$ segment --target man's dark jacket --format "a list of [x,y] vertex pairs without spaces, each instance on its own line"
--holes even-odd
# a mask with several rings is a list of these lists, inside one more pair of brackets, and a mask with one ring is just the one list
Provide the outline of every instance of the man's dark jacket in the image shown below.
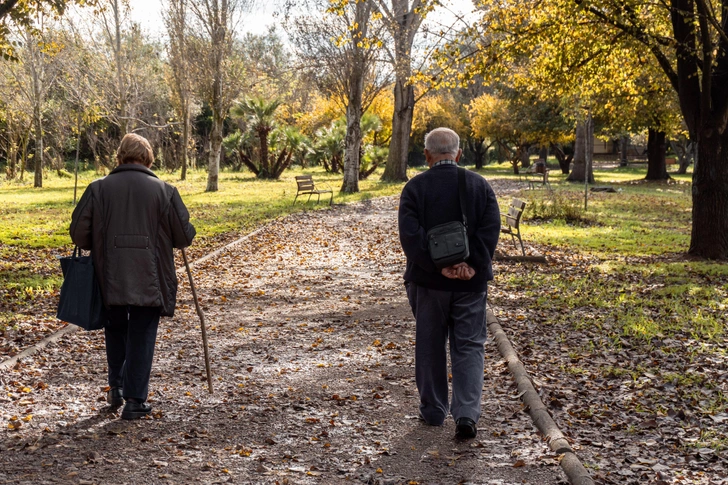
[[161,316],[173,316],[176,303],[177,280],[172,249],[188,247],[196,233],[189,221],[189,214],[176,188],[158,179],[152,171],[139,164],[123,164],[114,169],[108,176],[94,181],[87,188],[73,213],[70,234],[74,243],[83,249],[91,250],[96,274],[98,278],[105,305],[129,305],[145,307],[161,307]]
[[399,210],[399,231],[401,244],[407,258],[407,266],[403,279],[423,287],[437,290],[459,292],[486,292],[487,282],[493,279],[492,259],[500,233],[500,212],[494,192],[484,178],[475,172],[467,171],[465,177],[468,232],[470,255],[466,262],[476,271],[475,276],[469,281],[449,279],[441,275],[430,258],[426,236],[428,230],[437,225],[453,221],[462,221],[459,201],[457,179],[457,166],[449,164],[436,166],[414,177],[406,184],[401,195]]

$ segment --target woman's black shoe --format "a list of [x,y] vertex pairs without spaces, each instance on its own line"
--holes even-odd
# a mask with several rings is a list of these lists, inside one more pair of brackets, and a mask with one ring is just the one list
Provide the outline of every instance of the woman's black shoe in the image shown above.
[[128,400],[125,405],[122,411],[121,418],[127,420],[138,419],[143,417],[151,413],[153,407],[148,404]]
[[113,408],[118,408],[124,404],[124,400],[122,396],[122,388],[118,387],[110,388],[107,393],[107,397],[106,399],[108,404]]
[[477,429],[476,424],[471,418],[464,417],[457,420],[456,425],[456,439],[471,439],[476,437],[477,433]]

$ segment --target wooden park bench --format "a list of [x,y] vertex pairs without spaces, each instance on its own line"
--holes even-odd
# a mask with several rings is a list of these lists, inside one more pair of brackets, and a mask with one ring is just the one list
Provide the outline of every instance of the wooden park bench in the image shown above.
[[548,178],[549,174],[549,169],[545,162],[541,159],[539,159],[524,173],[530,189],[535,189],[535,187],[539,185],[543,187],[551,188],[550,183]]
[[511,201],[507,214],[500,214],[504,217],[505,223],[501,228],[501,232],[505,234],[509,234],[512,238],[514,246],[515,246],[517,250],[516,239],[517,237],[524,257],[526,256],[524,246],[522,240],[520,228],[520,223],[526,204],[527,203],[516,198]]
[[333,191],[330,189],[321,189],[317,188],[313,180],[312,175],[303,175],[295,177],[297,185],[297,192],[293,202],[294,206],[297,199],[300,195],[309,195],[307,202],[309,202],[312,195],[317,195],[317,203],[320,202],[321,194],[331,194],[329,204],[331,206],[333,199]]

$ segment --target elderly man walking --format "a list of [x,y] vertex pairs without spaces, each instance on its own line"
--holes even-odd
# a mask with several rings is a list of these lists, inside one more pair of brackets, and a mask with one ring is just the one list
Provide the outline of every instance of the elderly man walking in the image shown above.
[[[399,209],[399,227],[400,239],[407,261],[404,277],[408,297],[416,322],[416,346],[415,355],[416,381],[420,397],[420,418],[430,425],[442,426],[449,411],[456,422],[456,437],[460,439],[474,438],[477,433],[477,422],[481,414],[481,400],[484,370],[484,344],[486,340],[486,308],[487,282],[493,279],[491,262],[500,233],[500,212],[493,190],[482,176],[458,167],[457,164],[462,154],[457,133],[447,128],[436,128],[425,136],[425,156],[429,169],[410,180],[402,191]],[[467,218],[467,232],[469,255],[466,260],[438,270],[428,250],[427,232],[436,225],[462,220],[463,213]],[[449,341],[452,371],[452,402],[448,401],[447,345]],[[460,207],[458,170],[463,170],[466,207]]]

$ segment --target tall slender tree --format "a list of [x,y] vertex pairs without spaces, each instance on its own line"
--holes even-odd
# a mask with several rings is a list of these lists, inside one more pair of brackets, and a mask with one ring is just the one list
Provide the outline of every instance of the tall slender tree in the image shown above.
[[189,0],[189,5],[192,16],[191,52],[194,56],[195,80],[200,97],[209,105],[212,112],[212,120],[208,166],[208,175],[206,191],[217,191],[219,187],[219,173],[223,136],[223,123],[232,104],[241,92],[244,68],[233,59],[234,35],[242,19],[242,16],[253,0]]
[[290,32],[300,56],[308,66],[310,75],[322,91],[334,97],[344,108],[346,116],[346,129],[344,159],[344,179],[340,191],[350,193],[359,191],[359,173],[362,142],[361,117],[376,96],[388,83],[388,73],[381,69],[377,69],[378,55],[382,45],[381,36],[382,25],[372,0],[346,1],[313,0],[310,5],[311,10],[324,11],[323,22],[319,15],[300,16],[294,22]]
[[392,120],[392,131],[387,162],[382,178],[386,181],[407,181],[406,169],[410,135],[416,99],[414,85],[410,80],[412,73],[412,50],[415,38],[427,13],[431,11],[436,2],[424,0],[374,0],[378,10],[383,17],[384,24],[393,42],[386,50],[389,59],[394,69],[394,110]]
[[100,14],[106,43],[112,49],[114,70],[113,81],[115,99],[113,108],[109,114],[119,128],[122,137],[129,131],[129,114],[127,109],[128,99],[128,71],[125,64],[126,56],[122,39],[122,24],[125,20],[125,14],[128,10],[128,5],[121,0],[105,0],[109,3],[104,4],[104,8],[100,10]]
[[27,28],[22,32],[23,46],[20,55],[20,64],[12,70],[15,80],[15,85],[27,100],[32,109],[31,115],[35,145],[34,154],[34,187],[43,187],[44,136],[43,129],[43,116],[48,94],[55,82],[58,71],[58,67],[55,61],[60,48],[59,44],[49,40],[44,24],[44,14],[40,12],[38,22],[34,28]]
[[181,170],[180,179],[185,181],[187,172],[190,135],[190,127],[192,92],[192,81],[189,64],[190,60],[188,46],[188,0],[168,0],[164,19],[169,39],[167,49],[172,80],[170,84],[173,95],[175,111],[182,124],[182,134],[181,145],[179,149]]

